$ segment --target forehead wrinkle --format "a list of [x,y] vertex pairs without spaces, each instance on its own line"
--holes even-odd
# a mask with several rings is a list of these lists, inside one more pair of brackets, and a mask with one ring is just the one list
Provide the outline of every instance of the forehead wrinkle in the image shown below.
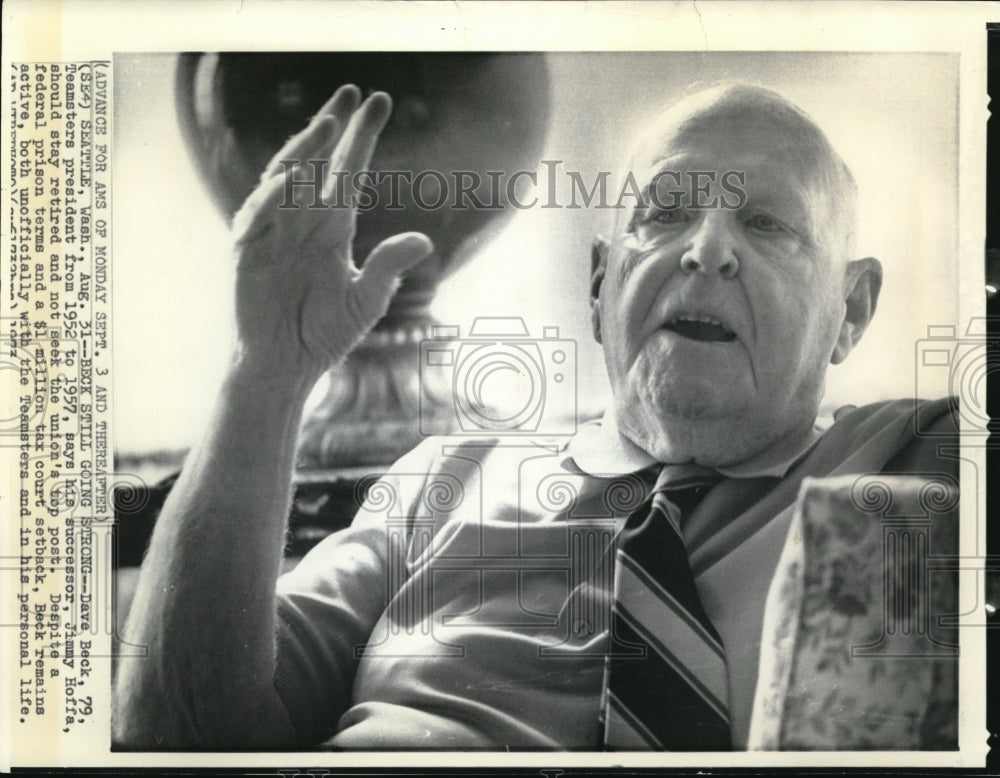
[[[762,155],[780,159],[785,173],[795,175],[804,185],[809,231],[816,244],[827,244],[835,254],[852,254],[855,231],[856,186],[851,172],[811,117],[777,93],[758,87],[742,86],[711,89],[680,101],[662,113],[633,147],[629,162],[655,172],[683,154],[676,150],[681,146],[704,150],[716,156],[713,167],[725,162],[717,156],[726,152],[747,153],[751,149],[738,143],[741,136],[763,139]],[[752,183],[748,180],[745,187],[752,198]]]
[[690,170],[708,168],[722,173],[721,167],[733,167],[733,162],[738,159],[743,163],[758,163],[763,170],[776,163],[780,164],[783,175],[793,175],[803,183],[808,184],[822,180],[828,166],[827,157],[823,150],[794,136],[783,134],[780,128],[762,124],[753,129],[712,123],[710,129],[690,128],[660,136],[654,143],[644,144],[645,159],[632,159],[636,167],[654,172],[679,163]]
[[772,148],[777,144],[789,153],[794,151],[799,161],[810,168],[833,166],[840,160],[823,132],[807,114],[778,93],[771,90],[746,84],[731,84],[707,89],[681,99],[666,108],[643,132],[634,146],[630,161],[643,157],[655,161],[664,158],[673,143],[692,141],[697,145],[730,141],[741,136],[754,135],[767,138]]
[[[703,140],[719,136],[723,128],[738,126],[746,129],[753,126],[770,128],[768,135],[772,142],[780,137],[787,141],[782,152],[793,166],[808,173],[808,189],[815,214],[823,214],[822,218],[811,218],[817,243],[828,247],[831,254],[845,260],[854,258],[857,224],[857,187],[851,171],[812,118],[801,109],[779,93],[756,85],[729,82],[687,93],[667,106],[634,140],[625,156],[622,169],[626,171],[666,164],[674,153],[670,147],[684,134]],[[613,235],[625,231],[632,218],[632,209],[614,209],[610,225]]]

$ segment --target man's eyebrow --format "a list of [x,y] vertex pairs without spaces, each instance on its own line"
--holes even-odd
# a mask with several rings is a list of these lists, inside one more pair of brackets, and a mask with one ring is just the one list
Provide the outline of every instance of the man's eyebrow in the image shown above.
[[785,211],[793,211],[799,214],[807,221],[812,222],[812,212],[816,203],[816,198],[808,185],[801,185],[797,187],[780,186],[781,181],[776,181],[767,175],[761,176],[752,171],[743,171],[744,175],[742,186],[747,198],[747,206],[753,204],[780,208]]
[[635,219],[635,211],[648,209],[654,200],[650,194],[654,186],[658,186],[661,179],[672,174],[676,177],[670,180],[670,184],[678,187],[683,186],[683,171],[674,162],[681,155],[673,154],[668,156],[656,158],[651,164],[639,167],[637,171],[629,170],[630,174],[636,182],[644,182],[638,186],[641,202],[635,203],[628,227],[633,228]]

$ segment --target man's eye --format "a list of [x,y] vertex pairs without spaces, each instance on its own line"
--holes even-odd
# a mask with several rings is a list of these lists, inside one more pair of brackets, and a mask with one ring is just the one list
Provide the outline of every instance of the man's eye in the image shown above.
[[682,208],[659,208],[653,210],[646,220],[653,221],[668,225],[680,224],[685,222],[689,219],[687,214]]
[[746,221],[747,225],[753,229],[765,232],[773,232],[780,231],[784,229],[783,225],[775,219],[765,214],[755,214]]

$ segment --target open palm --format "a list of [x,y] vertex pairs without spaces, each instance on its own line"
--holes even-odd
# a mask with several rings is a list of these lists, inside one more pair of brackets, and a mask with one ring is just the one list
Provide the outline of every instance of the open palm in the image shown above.
[[[340,87],[305,130],[292,138],[265,169],[260,183],[233,220],[233,237],[237,263],[236,311],[240,358],[264,373],[293,373],[312,380],[348,353],[386,312],[402,273],[431,252],[430,239],[419,233],[406,233],[389,238],[372,250],[360,271],[353,262],[352,249],[356,216],[354,207],[339,207],[351,203],[353,174],[367,169],[379,135],[388,120],[392,103],[385,93],[375,93],[359,105],[360,94],[355,86]],[[309,160],[330,159],[322,192],[323,203],[338,203],[337,207],[315,207],[312,187],[298,186],[292,203],[285,203],[287,174],[298,180],[312,180],[320,169]],[[341,170],[349,175],[332,175]]]

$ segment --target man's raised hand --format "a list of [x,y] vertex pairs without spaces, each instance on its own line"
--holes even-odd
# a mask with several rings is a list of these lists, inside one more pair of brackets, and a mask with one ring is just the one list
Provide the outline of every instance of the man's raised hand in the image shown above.
[[[376,142],[391,113],[391,100],[385,93],[374,93],[359,105],[360,93],[356,86],[342,86],[318,112],[307,128],[289,140],[267,166],[257,187],[234,218],[232,232],[237,261],[236,304],[239,364],[264,377],[293,377],[311,382],[345,356],[385,313],[402,274],[432,251],[431,241],[421,233],[404,233],[387,239],[373,249],[359,271],[352,258],[355,217],[352,184],[355,174],[368,168]],[[308,180],[320,169],[307,162],[328,157],[331,163],[322,191],[323,201],[339,207],[312,208],[313,192],[282,208],[288,174]],[[308,188],[296,187],[300,196]]]

